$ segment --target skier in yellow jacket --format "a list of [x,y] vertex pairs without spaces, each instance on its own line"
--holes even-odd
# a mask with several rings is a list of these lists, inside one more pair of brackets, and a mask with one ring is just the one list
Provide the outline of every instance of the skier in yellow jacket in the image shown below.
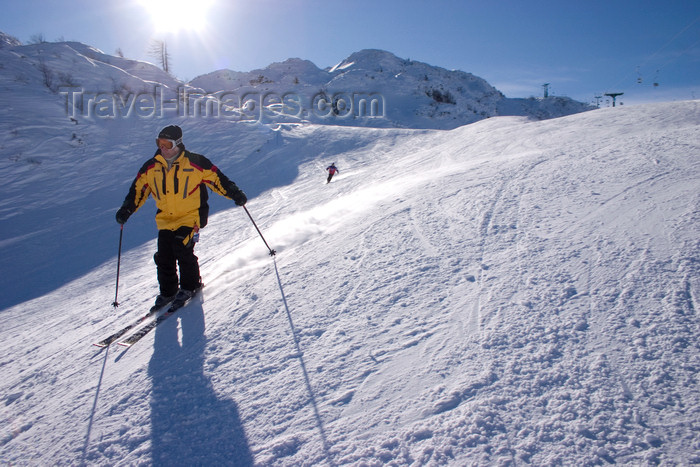
[[[198,258],[194,254],[194,245],[198,238],[198,230],[206,226],[208,214],[208,189],[233,200],[239,206],[245,205],[247,199],[245,194],[214,165],[204,156],[187,151],[182,141],[182,131],[180,127],[172,125],[161,130],[156,141],[158,148],[155,155],[142,166],[132,184],[122,206],[116,213],[117,222],[122,224],[145,203],[149,195],[154,198],[157,208],[156,223],[159,230],[157,251],[154,256],[160,289],[154,308],[160,308],[173,301],[187,302],[201,286]],[[180,275],[179,280],[176,266],[179,266]]]

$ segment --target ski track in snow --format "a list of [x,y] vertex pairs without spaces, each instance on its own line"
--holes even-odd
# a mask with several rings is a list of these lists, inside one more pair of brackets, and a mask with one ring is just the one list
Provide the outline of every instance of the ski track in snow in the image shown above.
[[[698,102],[601,110],[540,123],[514,117],[495,118],[449,131],[378,130],[308,126],[281,127],[272,141],[263,127],[237,133],[244,148],[267,147],[265,164],[294,165],[295,178],[275,172],[247,205],[277,256],[271,258],[242,210],[229,205],[212,216],[197,248],[205,286],[199,297],[132,348],[98,349],[90,345],[145,312],[157,292],[152,256],[156,244],[148,234],[153,209],[137,213],[124,230],[147,240],[124,249],[118,308],[113,310],[115,262],[113,258],[55,290],[1,311],[0,367],[3,399],[0,462],[9,464],[160,465],[272,465],[511,465],[690,464],[700,462],[698,368],[698,227],[700,218]],[[29,253],[33,231],[0,243]],[[342,171],[326,186],[323,169],[331,157]],[[258,180],[256,173],[243,170],[233,180]],[[201,130],[211,140],[218,129]]]

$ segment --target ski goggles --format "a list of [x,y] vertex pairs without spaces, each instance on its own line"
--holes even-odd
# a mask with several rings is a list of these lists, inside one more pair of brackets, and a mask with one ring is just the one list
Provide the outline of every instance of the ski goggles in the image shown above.
[[171,149],[180,142],[181,142],[181,140],[177,141],[171,139],[161,138],[156,138],[156,143],[159,148]]

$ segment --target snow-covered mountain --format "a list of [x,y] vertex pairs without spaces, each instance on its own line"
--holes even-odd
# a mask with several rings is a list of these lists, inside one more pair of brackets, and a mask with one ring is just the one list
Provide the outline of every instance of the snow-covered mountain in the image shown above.
[[382,50],[365,50],[355,53],[335,66],[323,71],[307,60],[291,59],[249,72],[218,70],[184,84],[151,64],[109,55],[89,46],[74,42],[44,43],[21,46],[11,36],[3,35],[0,57],[4,66],[0,70],[0,79],[12,93],[26,84],[42,83],[53,95],[52,101],[63,106],[71,116],[113,118],[136,113],[148,116],[151,108],[156,115],[204,116],[239,121],[261,121],[268,123],[310,122],[324,124],[377,127],[450,129],[494,116],[525,116],[536,119],[554,118],[593,109],[589,105],[561,97],[518,99],[508,98],[481,78],[462,71],[450,71],[423,63],[400,58]]
[[[437,128],[448,129],[495,116],[526,116],[538,119],[553,118],[589,110],[593,107],[568,98],[554,97],[543,99],[509,99],[480,77],[461,71],[451,71],[419,62],[399,58],[388,52],[380,50],[364,50],[354,54],[329,69],[321,70],[308,61],[295,59],[273,64],[266,68],[245,73],[222,70],[195,78],[189,84],[208,93],[227,91],[258,94],[271,93],[279,97],[286,94],[301,95],[302,106],[292,105],[286,114],[295,116],[299,107],[305,110],[299,117],[313,122],[382,127]],[[319,95],[332,105],[318,109]]]
[[[286,123],[186,116],[133,114],[108,117],[109,106],[94,94],[84,103],[94,116],[66,112],[66,97],[46,87],[38,55],[57,73],[70,73],[78,82],[121,76],[131,88],[158,82],[156,67],[141,71],[65,43],[56,49],[1,47],[0,168],[6,179],[0,187],[0,395],[0,463],[10,465],[602,465],[689,465],[700,463],[699,321],[700,269],[700,101],[609,108],[541,121],[523,117],[495,117],[450,130],[351,127],[290,121]],[[90,344],[139,317],[156,296],[154,207],[150,202],[125,224],[117,309],[113,309],[119,232],[114,216],[138,167],[155,151],[153,137],[163,125],[175,122],[184,128],[187,148],[207,155],[249,194],[248,208],[277,255],[272,259],[244,211],[229,201],[212,195],[213,214],[197,248],[206,287],[200,297],[133,347],[98,349]],[[324,167],[336,163],[341,172],[326,185]],[[360,60],[348,60],[331,71],[348,73]],[[131,108],[127,92],[121,111]]]

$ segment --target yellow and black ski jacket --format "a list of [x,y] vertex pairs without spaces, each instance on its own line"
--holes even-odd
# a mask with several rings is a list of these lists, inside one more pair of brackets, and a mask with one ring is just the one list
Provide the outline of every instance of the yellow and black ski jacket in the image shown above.
[[176,230],[181,227],[204,227],[207,223],[209,209],[207,188],[229,199],[234,199],[240,191],[236,184],[229,179],[206,157],[183,150],[168,170],[168,163],[159,151],[141,167],[129,190],[123,204],[132,213],[136,212],[145,202],[150,194],[157,205],[156,223],[159,230]]

